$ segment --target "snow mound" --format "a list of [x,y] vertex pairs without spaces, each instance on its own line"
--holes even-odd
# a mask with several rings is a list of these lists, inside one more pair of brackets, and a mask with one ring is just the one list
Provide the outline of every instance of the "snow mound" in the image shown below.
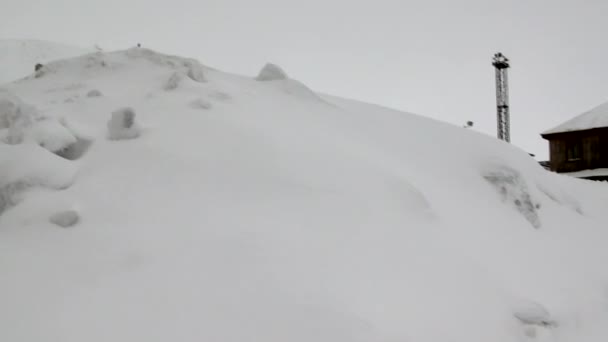
[[537,325],[544,326],[551,325],[555,324],[549,312],[545,307],[538,303],[532,302],[521,302],[517,308],[515,309],[514,316],[524,324]]
[[16,96],[6,93],[0,93],[0,141],[9,144],[17,144],[29,142],[34,142],[52,152],[57,152],[66,148],[70,145],[76,142],[76,138],[60,121],[55,118],[45,116],[40,114],[34,107],[23,102]]
[[49,222],[56,225],[60,227],[66,228],[71,227],[78,223],[80,219],[78,212],[71,210],[66,210],[68,211],[63,211],[55,213],[49,218]]
[[524,335],[529,338],[529,341],[545,341],[550,342],[556,340],[554,334],[554,329],[558,328],[557,322],[554,321],[549,312],[544,306],[538,303],[527,301],[520,301],[514,311],[514,317],[521,323]]
[[[608,336],[607,292],[608,184],[579,180],[547,172],[524,151],[491,137],[409,113],[319,94],[292,78],[265,82],[208,68],[195,61],[139,48],[107,53],[101,52],[46,64],[45,74],[8,84],[1,117],[0,170],[0,316],[2,341],[265,341],[393,342],[398,341],[605,342]],[[103,96],[92,100],[85,96],[92,89],[103,89]],[[78,225],[78,229],[51,229],[53,215],[60,226]],[[536,304],[514,305],[514,298],[533,298]],[[138,122],[145,123],[145,134],[141,134]],[[113,140],[140,137],[126,142]]]
[[77,78],[83,77],[90,77],[104,69],[119,69],[120,64],[109,60],[108,56],[105,52],[97,51],[99,52],[92,53],[69,59],[62,59],[45,64],[41,69],[36,72],[35,78],[44,78],[52,75],[68,73],[73,75]]
[[76,170],[75,166],[61,158],[36,145],[29,144],[13,145],[0,144],[0,214],[6,209],[15,205],[20,202],[22,193],[31,188],[38,187],[53,189],[63,189],[71,185],[74,179]]
[[135,120],[135,111],[129,107],[125,107],[112,112],[111,119],[109,120],[107,125],[108,129],[108,139],[113,140],[124,140],[137,138],[140,134],[140,129]]
[[284,80],[288,79],[287,74],[277,65],[271,63],[267,63],[260,71],[256,79],[258,81],[269,81]]
[[195,60],[162,54],[148,49],[137,48],[133,48],[128,50],[112,52],[106,52],[100,51],[73,58],[55,61],[47,64],[36,74],[36,78],[44,78],[53,76],[48,82],[55,82],[59,79],[64,79],[68,77],[75,80],[79,80],[95,78],[102,74],[119,74],[123,75],[133,68],[146,68],[151,64],[158,68],[165,70],[171,70],[181,75],[182,74],[195,82],[205,83],[205,67]]

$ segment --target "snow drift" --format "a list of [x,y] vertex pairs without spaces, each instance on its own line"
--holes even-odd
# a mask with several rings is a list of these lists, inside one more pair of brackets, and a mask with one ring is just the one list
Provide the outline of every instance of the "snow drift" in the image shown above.
[[[43,77],[25,79],[6,86],[13,102],[34,110],[30,138],[0,143],[0,231],[0,339],[8,341],[340,341],[605,341],[608,336],[608,277],[607,221],[608,185],[588,182],[548,173],[522,150],[480,134],[419,116],[328,96],[320,96],[296,80],[273,76],[272,83],[219,72],[192,60],[141,49],[100,53],[49,63]],[[137,115],[137,139],[107,140],[109,118],[119,108],[131,108]],[[77,158],[63,158],[56,150],[78,140],[89,144]],[[118,128],[124,128],[125,115],[117,114]],[[53,125],[39,124],[36,115]],[[104,96],[88,96],[93,89]]]

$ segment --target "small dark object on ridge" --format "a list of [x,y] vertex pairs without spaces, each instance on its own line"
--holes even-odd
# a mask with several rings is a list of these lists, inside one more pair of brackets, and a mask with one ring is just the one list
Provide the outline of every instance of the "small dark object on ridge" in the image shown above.
[[39,63],[38,62],[35,66],[35,71],[39,71],[43,66],[43,64]]

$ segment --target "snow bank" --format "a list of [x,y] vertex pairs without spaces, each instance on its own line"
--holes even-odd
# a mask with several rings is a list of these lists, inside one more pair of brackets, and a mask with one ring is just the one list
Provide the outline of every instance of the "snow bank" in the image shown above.
[[0,214],[8,208],[20,202],[22,193],[27,190],[34,187],[40,187],[54,189],[62,189],[71,185],[75,176],[75,166],[61,158],[36,145],[30,144],[12,145],[0,144]]
[[57,152],[66,148],[77,141],[76,137],[57,119],[41,115],[34,107],[23,102],[17,97],[13,95],[5,93],[0,93],[0,140],[10,144],[17,144],[29,142],[34,142],[52,152]]
[[[206,68],[197,61],[192,59],[162,54],[151,50],[140,48],[133,48],[128,50],[111,52],[98,51],[73,58],[54,61],[46,63],[36,77],[50,84],[67,81],[78,82],[98,78],[101,74],[112,75],[122,75],[130,73],[135,69],[161,69],[165,71],[169,70],[179,75],[183,75],[194,82],[201,83],[206,82],[205,76]],[[166,87],[170,82],[164,80],[162,88]]]

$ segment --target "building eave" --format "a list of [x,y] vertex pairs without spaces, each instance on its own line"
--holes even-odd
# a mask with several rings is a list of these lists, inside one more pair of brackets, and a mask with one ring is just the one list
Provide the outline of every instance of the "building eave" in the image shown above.
[[541,137],[547,140],[552,140],[551,138],[556,136],[569,134],[571,133],[590,132],[599,130],[608,129],[608,126],[604,126],[600,127],[597,127],[585,129],[570,130],[564,131],[550,132],[540,133]]

